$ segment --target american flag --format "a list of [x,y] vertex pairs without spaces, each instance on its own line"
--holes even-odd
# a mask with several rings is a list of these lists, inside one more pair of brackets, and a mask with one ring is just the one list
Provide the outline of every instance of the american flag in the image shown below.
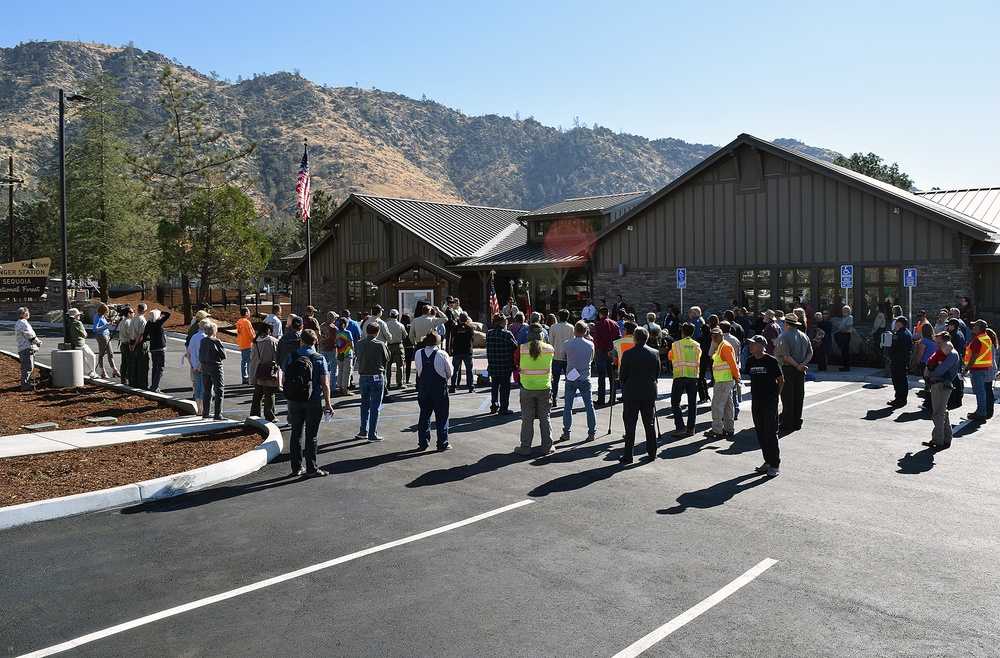
[[310,175],[308,161],[308,146],[306,145],[298,173],[296,188],[298,203],[301,213],[303,223],[308,220],[310,216],[311,197],[310,182]]
[[494,281],[491,277],[490,298],[490,302],[491,316],[499,315],[500,311],[500,307],[498,301],[497,294],[495,288]]

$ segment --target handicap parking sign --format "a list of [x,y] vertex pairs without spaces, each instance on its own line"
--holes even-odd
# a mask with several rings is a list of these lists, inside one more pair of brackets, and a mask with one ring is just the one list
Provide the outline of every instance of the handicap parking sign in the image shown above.
[[909,269],[904,269],[903,272],[904,283],[904,287],[911,288],[916,287],[917,270],[914,267]]
[[686,268],[678,268],[676,271],[676,287],[679,289],[685,289],[687,280],[686,277]]
[[841,288],[853,288],[853,265],[841,265]]

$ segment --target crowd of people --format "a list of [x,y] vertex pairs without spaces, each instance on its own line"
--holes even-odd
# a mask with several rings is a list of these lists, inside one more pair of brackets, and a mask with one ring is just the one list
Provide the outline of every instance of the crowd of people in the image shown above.
[[[450,450],[449,423],[450,397],[462,389],[473,393],[479,376],[490,388],[489,414],[509,415],[511,389],[518,386],[522,429],[515,454],[530,456],[537,422],[542,457],[555,453],[557,443],[570,440],[576,399],[580,397],[587,424],[586,442],[596,440],[596,409],[621,402],[625,449],[619,461],[631,464],[637,427],[642,422],[648,460],[655,458],[659,433],[654,426],[658,379],[671,376],[670,406],[675,438],[694,436],[699,404],[711,403],[711,427],[703,433],[708,438],[734,436],[745,385],[750,387],[752,422],[765,461],[756,471],[774,478],[779,472],[778,435],[801,429],[807,372],[826,371],[836,344],[844,372],[851,369],[852,344],[860,343],[851,307],[843,306],[837,319],[828,310],[813,312],[808,301],[794,299],[791,310],[764,309],[754,317],[737,303],[718,314],[696,305],[683,312],[673,304],[662,310],[657,303],[640,321],[619,294],[611,306],[588,299],[576,323],[566,308],[544,318],[537,311],[525,317],[512,298],[484,327],[487,368],[476,374],[472,362],[477,329],[457,298],[449,297],[445,309],[420,303],[412,316],[376,305],[356,320],[349,309],[327,312],[322,324],[313,306],[283,318],[280,304],[255,326],[246,307],[236,323],[242,384],[253,387],[250,415],[276,421],[276,393],[282,391],[288,403],[293,474],[309,476],[326,475],[316,464],[317,436],[322,414],[333,415],[331,397],[360,396],[358,439],[372,443],[384,440],[379,431],[379,409],[393,398],[389,391],[409,387],[414,369],[418,407],[417,450],[427,450],[431,443],[430,421],[434,417],[436,450]],[[968,299],[938,311],[936,324],[920,309],[912,332],[900,306],[879,304],[868,346],[892,377],[894,396],[887,404],[900,408],[908,403],[910,373],[923,376],[922,407],[931,411],[934,431],[925,445],[935,449],[947,448],[953,439],[949,410],[959,406],[966,387],[975,395],[976,407],[968,419],[982,423],[993,417],[998,363],[997,334],[984,320],[975,319]],[[86,344],[87,331],[76,308],[70,311],[70,337],[83,352],[89,375],[107,377],[104,361],[126,385],[158,391],[164,368],[166,341],[163,324],[171,313],[126,306],[118,319],[108,320],[108,305],[99,306],[92,327],[99,349],[96,355]],[[226,352],[208,308],[197,311],[186,338],[185,358],[189,368],[193,397],[203,418],[221,419]],[[15,328],[22,365],[21,390],[29,390],[33,354],[42,345],[30,327],[28,309],[21,308]],[[560,383],[563,389],[562,432],[555,438],[549,421],[558,404]],[[109,331],[117,326],[121,368],[116,365]]]

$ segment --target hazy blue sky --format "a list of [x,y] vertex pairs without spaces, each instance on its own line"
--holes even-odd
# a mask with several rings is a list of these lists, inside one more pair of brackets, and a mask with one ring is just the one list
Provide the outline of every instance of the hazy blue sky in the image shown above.
[[206,73],[214,70],[223,78],[297,70],[319,85],[375,87],[420,99],[422,95],[470,115],[490,114],[532,116],[545,125],[571,127],[574,120],[652,138],[675,137],[686,141],[722,145],[744,132],[768,140],[785,136],[846,153],[873,151],[911,175],[921,189],[998,186],[1000,177],[995,154],[1000,151],[1000,88],[998,84],[1000,5],[996,0],[939,2],[789,2],[561,1],[454,2],[384,1],[292,3],[259,1],[85,2],[78,0],[49,0],[45,2],[3,2],[0,11],[0,47],[30,40],[74,40],[122,45],[130,41]]

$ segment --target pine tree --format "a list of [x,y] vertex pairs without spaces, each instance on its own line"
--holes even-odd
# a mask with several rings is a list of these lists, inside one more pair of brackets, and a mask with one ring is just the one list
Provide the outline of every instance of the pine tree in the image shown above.
[[[205,125],[205,103],[183,86],[181,76],[169,65],[165,65],[159,81],[163,94],[160,100],[167,118],[161,132],[144,134],[145,154],[133,159],[133,164],[142,174],[159,218],[158,234],[162,251],[161,268],[165,276],[181,276],[185,323],[191,320],[190,279],[202,269],[192,263],[196,260],[195,237],[191,232],[191,227],[182,220],[182,214],[200,192],[222,187],[241,180],[244,175],[238,164],[256,149],[256,142],[235,148],[228,147],[223,140],[223,132]],[[203,281],[199,293],[203,300],[209,292],[208,285]]]

